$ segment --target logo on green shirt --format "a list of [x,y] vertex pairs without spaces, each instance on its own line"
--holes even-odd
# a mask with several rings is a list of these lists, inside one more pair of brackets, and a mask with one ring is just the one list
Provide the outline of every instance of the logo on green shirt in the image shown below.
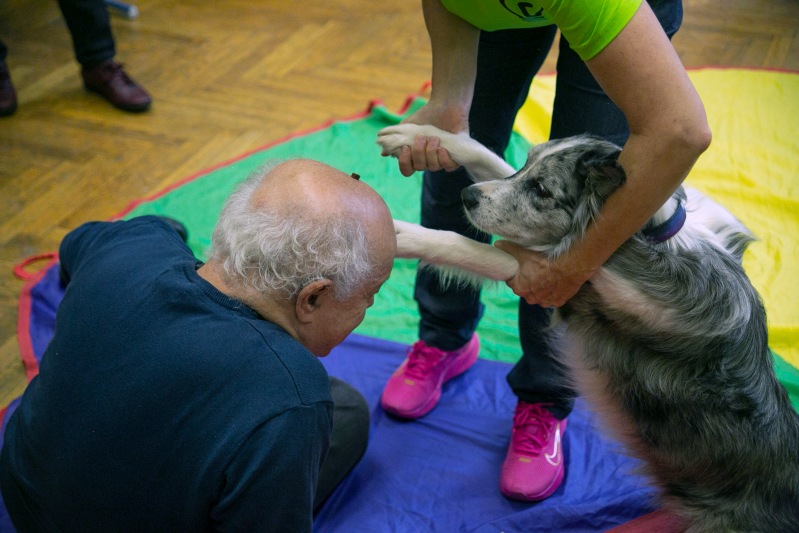
[[[508,2],[505,0],[499,0],[504,9],[505,9],[514,15],[525,21],[539,21],[544,19],[542,13],[544,8],[538,8],[536,12],[536,7],[533,3],[527,2]],[[509,4],[515,4],[515,6],[509,6]]]

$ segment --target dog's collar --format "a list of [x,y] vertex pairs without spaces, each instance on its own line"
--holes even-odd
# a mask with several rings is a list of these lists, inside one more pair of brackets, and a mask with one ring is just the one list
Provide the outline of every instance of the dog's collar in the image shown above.
[[683,226],[686,219],[686,212],[680,200],[677,200],[677,205],[675,211],[669,219],[656,226],[644,229],[642,233],[648,241],[656,244],[664,242],[675,235]]

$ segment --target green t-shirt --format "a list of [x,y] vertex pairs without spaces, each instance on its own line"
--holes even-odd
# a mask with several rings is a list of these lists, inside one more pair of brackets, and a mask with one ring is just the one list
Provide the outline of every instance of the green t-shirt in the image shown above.
[[616,37],[631,19],[641,4],[642,0],[535,0],[531,2],[521,2],[513,0],[441,0],[446,9],[480,29],[488,31],[557,25],[572,48],[585,61],[595,56]]

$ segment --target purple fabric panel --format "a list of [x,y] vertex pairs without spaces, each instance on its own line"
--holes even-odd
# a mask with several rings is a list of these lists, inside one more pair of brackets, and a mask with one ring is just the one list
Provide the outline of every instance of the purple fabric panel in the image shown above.
[[406,346],[382,340],[353,335],[323,361],[330,374],[349,382],[363,393],[371,407],[372,427],[369,446],[362,461],[336,490],[315,519],[315,532],[381,531],[476,532],[519,531],[595,532],[609,529],[653,510],[651,489],[632,471],[638,463],[620,454],[616,445],[597,432],[594,417],[579,400],[565,433],[566,475],[562,486],[548,500],[532,504],[508,500],[499,493],[498,478],[510,436],[512,414],[517,400],[504,380],[510,365],[480,359],[467,373],[445,384],[439,406],[426,416],[412,422],[386,416],[378,404],[383,385],[405,356]]
[[39,361],[54,333],[56,310],[63,296],[64,290],[60,283],[58,271],[58,263],[49,268],[41,280],[31,289],[31,315],[29,325],[30,335],[35,357]]

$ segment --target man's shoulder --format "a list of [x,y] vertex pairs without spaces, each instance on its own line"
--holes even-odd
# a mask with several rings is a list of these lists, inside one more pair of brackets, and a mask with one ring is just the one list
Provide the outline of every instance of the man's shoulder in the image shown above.
[[132,263],[141,258],[148,262],[145,258],[165,254],[187,256],[192,255],[190,250],[176,230],[161,218],[156,216],[145,216],[127,220],[110,222],[106,221],[88,222],[71,231],[63,240],[58,254],[71,263],[82,264],[87,260],[91,260],[124,255]]
[[186,330],[186,335],[174,334],[182,351],[176,352],[174,364],[181,369],[174,374],[189,382],[202,382],[217,390],[226,392],[220,395],[234,402],[244,399],[260,417],[273,417],[282,410],[324,402],[332,402],[327,372],[318,359],[280,327],[263,319],[228,310],[201,318],[195,317],[181,325],[192,325],[191,331]]
[[187,251],[188,248],[183,238],[174,225],[162,217],[148,215],[127,220],[103,223],[99,226],[97,231],[103,232],[104,239],[116,243],[128,243],[132,246],[139,246],[150,249],[160,247],[164,247],[172,249],[176,248]]

